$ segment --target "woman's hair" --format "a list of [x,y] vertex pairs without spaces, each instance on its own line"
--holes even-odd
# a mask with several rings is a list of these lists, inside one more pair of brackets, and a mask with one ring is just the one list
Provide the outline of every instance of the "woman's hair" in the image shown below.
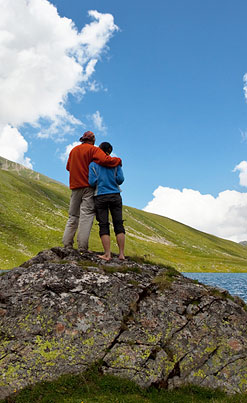
[[99,148],[103,150],[105,153],[110,154],[111,154],[111,153],[113,149],[112,145],[110,143],[106,142],[102,142],[99,146]]

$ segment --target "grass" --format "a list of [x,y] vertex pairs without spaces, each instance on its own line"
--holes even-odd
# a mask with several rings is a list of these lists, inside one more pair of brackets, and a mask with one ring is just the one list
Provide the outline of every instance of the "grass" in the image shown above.
[[[55,246],[62,246],[62,237],[68,214],[68,208],[70,196],[70,190],[62,184],[19,165],[0,158],[0,269],[10,269],[21,264],[35,255],[40,251]],[[247,272],[247,247],[230,241],[224,240],[196,230],[173,220],[130,207],[124,206],[123,211],[126,230],[126,255],[133,257],[140,256],[145,263],[153,262],[157,264],[170,265],[182,272]],[[98,234],[98,226],[95,221],[92,230],[89,245],[90,250],[103,251]],[[112,251],[117,254],[117,244],[114,236],[111,237]]]
[[0,403],[99,403],[194,403],[201,403],[205,402],[218,403],[240,403],[247,402],[247,394],[240,394],[228,396],[223,392],[219,390],[214,390],[193,386],[189,386],[176,390],[170,391],[159,389],[152,387],[148,389],[142,389],[131,381],[108,375],[102,375],[99,371],[97,366],[80,375],[68,375],[60,377],[58,380],[51,382],[43,382],[33,386],[27,387],[18,393],[13,394],[4,400],[1,400]]
[[164,290],[171,287],[172,283],[179,277],[177,276],[181,276],[179,272],[172,267],[171,266],[167,266],[165,271],[159,275],[154,278],[153,283],[158,285],[158,286],[160,290]]

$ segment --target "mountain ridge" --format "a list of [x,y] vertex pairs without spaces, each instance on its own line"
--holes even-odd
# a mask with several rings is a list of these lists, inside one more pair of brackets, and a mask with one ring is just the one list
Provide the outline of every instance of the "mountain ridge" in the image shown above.
[[[62,237],[68,214],[70,191],[67,186],[41,174],[0,157],[0,269],[9,269],[22,263],[35,255],[41,250],[56,246],[61,246]],[[153,262],[172,265],[180,271],[186,272],[201,271],[208,272],[212,271],[223,272],[245,272],[247,268],[247,250],[246,246],[216,237],[162,216],[142,211],[132,207],[124,206],[123,211],[126,230],[126,254],[131,256],[140,255]],[[98,225],[94,223],[89,244],[90,250],[103,250],[98,235]],[[117,252],[117,246],[114,237],[112,237],[112,246],[113,252]]]

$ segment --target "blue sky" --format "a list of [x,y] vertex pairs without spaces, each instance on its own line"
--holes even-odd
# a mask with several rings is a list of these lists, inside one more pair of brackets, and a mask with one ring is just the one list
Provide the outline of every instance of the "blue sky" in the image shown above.
[[[11,63],[9,54],[21,56],[21,63],[9,70],[9,64],[1,68],[0,85],[5,85],[0,105],[10,104],[0,116],[0,155],[21,162],[37,171],[68,185],[68,176],[61,155],[65,153],[66,147],[76,142],[85,130],[94,130],[98,144],[102,141],[110,141],[113,145],[115,154],[122,157],[126,181],[122,187],[124,204],[165,215],[207,232],[238,241],[247,239],[247,168],[245,164],[247,148],[247,109],[244,77],[247,72],[246,31],[245,24],[247,9],[247,1],[209,0],[205,1],[193,0],[118,1],[108,0],[28,0],[10,0],[4,5],[5,21],[11,16],[11,9],[15,10],[13,18],[15,23],[1,31],[4,47],[3,58]],[[90,73],[81,82],[79,73],[70,76],[70,72],[76,65],[72,66],[61,56],[63,51],[68,54],[68,48],[79,49],[75,37],[88,25],[102,21],[94,15],[88,15],[89,10],[95,10],[102,16],[108,14],[111,18],[101,24],[104,38],[103,44],[98,43],[99,38],[94,39],[99,47],[97,51],[88,50],[91,38],[87,39],[87,52],[80,56],[76,55],[77,66],[84,66],[84,73],[90,60],[98,60]],[[46,70],[40,75],[39,62],[43,60],[44,36],[47,43],[54,45],[55,52],[45,50]],[[42,78],[46,80],[50,73],[51,90],[43,91]],[[5,37],[6,31],[13,36],[23,35],[22,44]],[[19,138],[20,146],[16,151],[7,139]],[[73,28],[63,27],[63,16],[74,22]],[[55,66],[61,77],[55,82],[51,65]],[[25,65],[27,51],[34,68],[25,74],[31,64]],[[72,45],[62,48],[65,39],[70,37]],[[22,33],[27,26],[33,42]],[[62,50],[55,57],[56,44]],[[60,27],[63,32],[58,34],[54,27]],[[13,77],[20,77],[17,87]],[[98,28],[91,25],[91,31]],[[22,79],[23,87],[19,85]]]

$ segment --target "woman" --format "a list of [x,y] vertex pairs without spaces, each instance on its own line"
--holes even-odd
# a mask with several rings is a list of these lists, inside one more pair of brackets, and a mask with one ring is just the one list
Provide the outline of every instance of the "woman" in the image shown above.
[[[119,259],[124,260],[125,232],[122,216],[122,199],[120,195],[120,190],[119,185],[123,183],[124,179],[122,168],[118,166],[115,168],[109,168],[101,166],[94,162],[89,165],[89,185],[95,188],[94,198],[95,202],[96,218],[99,223],[99,233],[104,250],[104,254],[99,256],[101,258],[108,261],[111,259],[110,242],[109,210],[110,211],[112,218],[114,230],[119,250]],[[101,149],[108,155],[110,155],[113,149],[110,143],[106,142],[102,142],[99,147]]]

